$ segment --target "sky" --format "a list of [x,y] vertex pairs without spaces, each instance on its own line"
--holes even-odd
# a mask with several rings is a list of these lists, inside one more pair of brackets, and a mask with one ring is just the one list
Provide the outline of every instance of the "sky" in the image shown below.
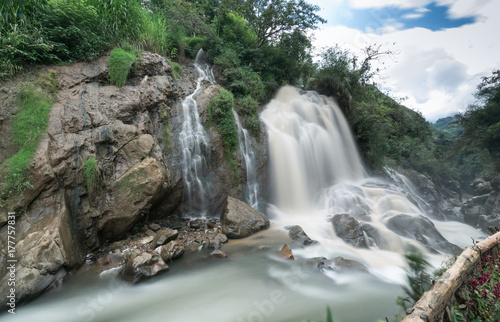
[[337,45],[363,58],[363,49],[370,45],[377,44],[396,53],[386,57],[380,62],[381,76],[377,81],[383,90],[389,91],[394,98],[407,98],[402,104],[420,112],[429,121],[434,123],[437,119],[465,111],[468,105],[474,102],[474,93],[483,76],[490,76],[493,69],[500,69],[500,0],[308,0],[309,3],[318,5],[322,10],[318,14],[329,21],[313,32],[313,44],[317,49]]

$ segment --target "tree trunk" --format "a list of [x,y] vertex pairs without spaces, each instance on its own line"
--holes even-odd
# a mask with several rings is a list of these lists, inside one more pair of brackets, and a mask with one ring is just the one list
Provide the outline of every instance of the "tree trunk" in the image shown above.
[[481,258],[482,254],[496,246],[500,241],[500,232],[489,237],[473,246],[467,247],[457,259],[455,263],[439,278],[431,289],[425,293],[413,307],[412,312],[405,317],[402,322],[438,321],[443,312],[445,311],[446,307],[458,289],[463,283],[468,281],[469,274],[475,269]]

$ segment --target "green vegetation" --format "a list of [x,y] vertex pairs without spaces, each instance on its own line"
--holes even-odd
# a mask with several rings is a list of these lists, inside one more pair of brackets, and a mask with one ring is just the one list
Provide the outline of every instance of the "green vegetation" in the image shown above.
[[398,296],[397,304],[401,306],[405,311],[407,307],[412,307],[414,303],[418,301],[424,292],[430,288],[430,276],[424,271],[431,266],[420,251],[412,251],[405,254],[405,258],[408,265],[410,269],[407,274],[407,276],[409,287],[404,288],[407,297],[403,298]]
[[3,172],[5,173],[3,183],[0,189],[0,195],[5,196],[9,196],[15,192],[19,192],[29,187],[32,187],[28,177],[29,171],[29,164],[34,155],[38,144],[44,135],[46,130],[49,115],[53,102],[53,98],[56,75],[52,72],[39,77],[35,82],[38,86],[26,84],[21,84],[20,92],[17,98],[18,110],[13,117],[10,135],[12,144],[16,147],[18,152],[8,159],[3,162],[1,166]]
[[125,85],[130,69],[133,63],[137,59],[136,55],[131,47],[126,47],[124,48],[118,48],[114,49],[110,55],[109,60],[109,65],[110,83],[118,87],[121,87]]
[[[329,307],[327,307],[326,318],[325,322],[335,322],[335,320],[333,318]],[[305,322],[314,322],[311,320],[304,320],[306,321],[302,321]],[[321,322],[323,321],[318,321]]]
[[470,309],[470,315],[473,320],[478,322],[483,321],[498,321],[500,318],[500,293],[500,261],[498,257],[499,253],[498,251],[489,251],[482,255],[481,261],[479,265],[480,270],[480,274],[471,278],[468,282],[468,289],[470,300],[464,304]]
[[100,171],[96,159],[91,155],[85,162],[83,166],[83,170],[84,182],[90,199],[93,199],[95,191],[98,185],[100,176]]
[[172,75],[175,80],[179,80],[183,77],[181,75],[182,71],[182,66],[179,64],[170,60],[167,60],[169,64],[172,68]]
[[208,105],[210,118],[210,122],[215,126],[221,137],[228,162],[233,158],[233,152],[237,151],[238,143],[238,134],[232,111],[234,106],[234,98],[232,93],[224,89],[220,89],[219,94],[211,99]]

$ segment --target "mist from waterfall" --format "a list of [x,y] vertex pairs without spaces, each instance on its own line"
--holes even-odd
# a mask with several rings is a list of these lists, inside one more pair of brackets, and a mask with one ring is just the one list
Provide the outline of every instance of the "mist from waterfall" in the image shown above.
[[209,176],[206,159],[210,146],[209,137],[200,119],[196,98],[200,93],[202,89],[202,83],[207,80],[211,83],[215,83],[213,72],[211,67],[208,63],[203,49],[200,49],[195,58],[194,66],[198,73],[195,90],[181,102],[183,115],[182,129],[179,136],[180,143],[182,151],[182,168],[184,188],[183,191],[183,204],[186,212],[200,211],[202,215],[208,208],[209,197],[212,187],[212,183]]
[[257,178],[255,162],[255,154],[252,148],[251,143],[250,136],[247,130],[242,126],[241,122],[237,113],[233,110],[234,119],[237,126],[238,132],[238,140],[239,152],[241,159],[245,162],[246,178],[245,199],[246,203],[250,205],[253,209],[258,209],[259,199],[258,193],[259,185],[257,181]]

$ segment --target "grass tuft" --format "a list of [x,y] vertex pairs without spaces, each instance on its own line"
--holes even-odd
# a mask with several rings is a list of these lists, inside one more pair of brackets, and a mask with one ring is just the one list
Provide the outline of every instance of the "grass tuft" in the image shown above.
[[135,53],[133,49],[129,48],[115,48],[112,52],[109,58],[109,65],[110,83],[118,87],[121,87],[125,85],[131,67],[133,63],[137,58]]

